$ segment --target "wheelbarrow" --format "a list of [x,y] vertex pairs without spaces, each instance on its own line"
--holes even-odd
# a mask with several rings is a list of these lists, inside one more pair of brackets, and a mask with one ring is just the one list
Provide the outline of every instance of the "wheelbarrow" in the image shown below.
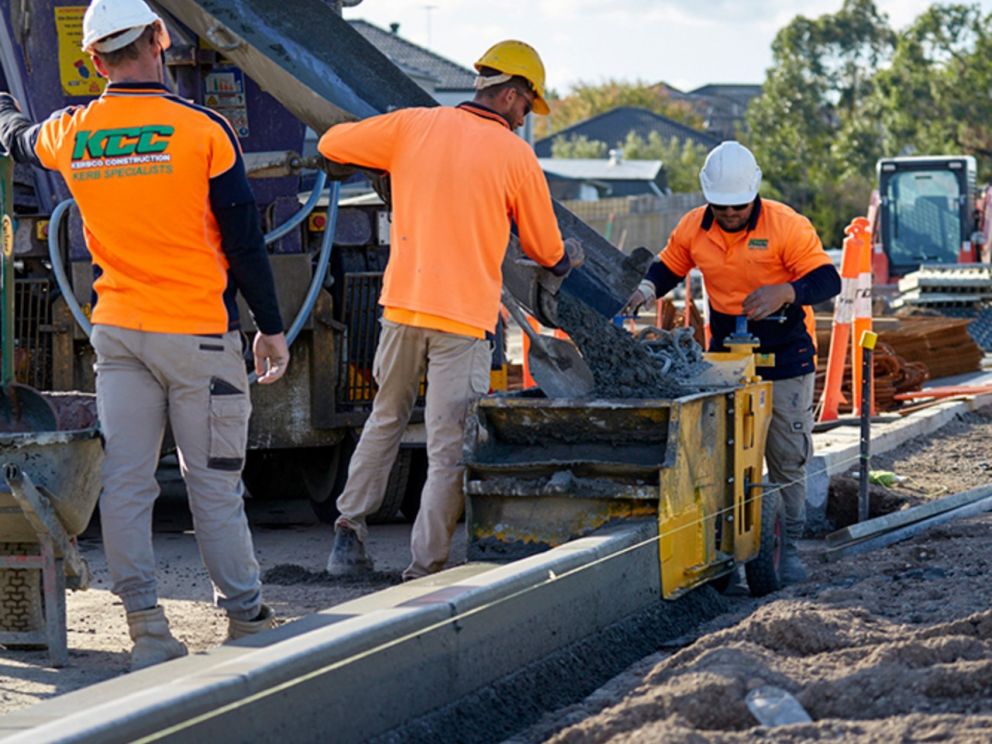
[[[68,658],[65,595],[65,589],[86,589],[89,582],[89,571],[74,538],[85,529],[95,508],[100,490],[99,470],[102,459],[102,448],[94,416],[88,427],[65,431],[0,433],[0,644],[10,647],[48,647],[51,666],[64,666]],[[79,403],[92,403],[92,397],[85,394],[68,394],[57,397],[64,407],[77,409],[76,424],[83,423],[78,415]]]

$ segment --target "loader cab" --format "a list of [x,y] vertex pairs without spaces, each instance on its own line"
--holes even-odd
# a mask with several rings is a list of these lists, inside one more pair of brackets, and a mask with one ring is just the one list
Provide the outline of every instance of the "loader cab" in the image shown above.
[[876,166],[879,189],[878,231],[876,238],[887,261],[889,275],[897,277],[916,270],[924,263],[959,263],[974,262],[976,253],[973,236],[977,227],[975,211],[976,183],[976,160],[970,156],[887,157],[880,159]]

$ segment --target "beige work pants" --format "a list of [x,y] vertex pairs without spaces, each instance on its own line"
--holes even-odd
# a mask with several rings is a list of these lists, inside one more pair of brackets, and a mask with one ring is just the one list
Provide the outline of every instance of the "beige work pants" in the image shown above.
[[234,331],[219,337],[142,332],[97,324],[90,339],[98,357],[95,365],[98,414],[105,442],[100,509],[104,548],[113,583],[111,590],[121,598],[127,613],[156,606],[158,600],[152,539],[152,508],[160,491],[155,476],[167,420],[177,443],[181,473],[186,484],[197,542],[214,587],[215,602],[236,619],[249,620],[257,616],[261,603],[261,582],[245,513],[240,476],[245,456],[248,421],[251,409],[240,335]]
[[422,374],[427,373],[425,423],[427,439],[428,473],[411,537],[412,562],[403,574],[408,579],[439,571],[447,561],[453,532],[464,508],[462,450],[465,420],[469,405],[488,391],[492,346],[485,340],[398,324],[384,319],[372,371],[378,386],[372,409],[350,463],[347,483],[336,504],[341,516],[337,522],[353,528],[364,543],[367,536],[366,517],[381,507],[391,468],[397,455],[403,433],[416,400]]
[[766,460],[771,482],[778,484],[784,508],[784,523],[786,540],[793,542],[801,537],[805,526],[806,508],[806,467],[813,453],[812,437],[814,380],[813,373],[800,376],[773,381],[773,409],[766,447]]

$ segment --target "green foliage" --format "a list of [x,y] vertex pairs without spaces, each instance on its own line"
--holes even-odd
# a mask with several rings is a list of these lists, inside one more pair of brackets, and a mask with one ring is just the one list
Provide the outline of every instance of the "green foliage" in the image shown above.
[[[621,149],[623,157],[628,160],[661,160],[666,173],[669,187],[673,192],[693,192],[699,190],[698,174],[708,152],[704,146],[687,141],[680,142],[677,138],[673,137],[665,141],[657,131],[650,132],[646,140],[632,131],[627,134]],[[563,137],[552,139],[552,158],[605,158],[610,150],[606,143],[579,135],[567,138]]]
[[980,178],[987,178],[992,160],[992,16],[983,15],[978,5],[933,5],[908,28],[896,34],[871,0],[845,0],[839,12],[812,19],[799,16],[778,32],[773,47],[774,61],[763,87],[763,95],[753,101],[748,113],[749,142],[764,172],[763,193],[791,204],[812,219],[826,245],[840,246],[845,224],[866,210],[875,175],[875,162],[882,157],[912,154],[972,154],[979,159]]
[[668,117],[695,128],[700,128],[703,123],[702,117],[686,102],[673,100],[664,87],[639,81],[631,83],[611,79],[599,85],[580,81],[567,96],[549,95],[550,115],[546,117],[535,117],[535,137],[539,139],[596,115],[624,106],[640,107]]
[[[863,175],[871,173],[874,166],[874,134],[870,128],[849,140],[842,140],[839,133],[864,125],[859,115],[861,101],[872,92],[875,69],[890,55],[895,36],[871,0],[845,0],[840,12],[811,20],[800,15],[778,33],[772,46],[774,63],[763,86],[763,95],[753,101],[747,116],[750,132],[749,142],[764,172],[765,192],[789,203],[812,219],[826,245],[840,245],[845,224],[867,207],[871,184]],[[851,201],[857,209],[850,213]]]
[[707,154],[707,147],[686,140],[681,142],[675,136],[665,141],[657,131],[650,132],[646,140],[632,131],[628,133],[622,148],[624,159],[637,159],[661,160],[666,171],[669,188],[674,192],[693,192],[699,190],[698,175]]
[[551,158],[580,159],[595,159],[607,157],[608,152],[608,145],[601,141],[588,139],[585,135],[576,135],[569,137],[557,137],[552,140]]

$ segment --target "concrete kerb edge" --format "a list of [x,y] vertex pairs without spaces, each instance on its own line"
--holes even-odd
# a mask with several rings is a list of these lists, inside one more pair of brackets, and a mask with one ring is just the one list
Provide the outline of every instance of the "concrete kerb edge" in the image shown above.
[[[535,587],[545,605],[554,606],[556,587],[564,587],[570,582],[556,582],[557,578],[630,548],[651,537],[652,525],[644,524],[620,528],[506,565],[497,565],[466,580],[458,568],[377,593],[384,596],[382,608],[349,616],[346,603],[321,612],[327,625],[294,633],[294,622],[252,639],[254,645],[274,635],[265,647],[226,646],[118,678],[18,711],[0,719],[0,737],[12,742],[79,741],[127,741],[164,729],[279,686],[382,645],[405,644],[402,653],[418,653],[417,634],[443,625],[451,618],[487,608]],[[646,577],[637,597],[661,597],[656,577]],[[494,626],[483,631],[495,637],[516,631]],[[445,574],[452,574],[454,594],[444,595]],[[305,618],[297,622],[306,628]]]

